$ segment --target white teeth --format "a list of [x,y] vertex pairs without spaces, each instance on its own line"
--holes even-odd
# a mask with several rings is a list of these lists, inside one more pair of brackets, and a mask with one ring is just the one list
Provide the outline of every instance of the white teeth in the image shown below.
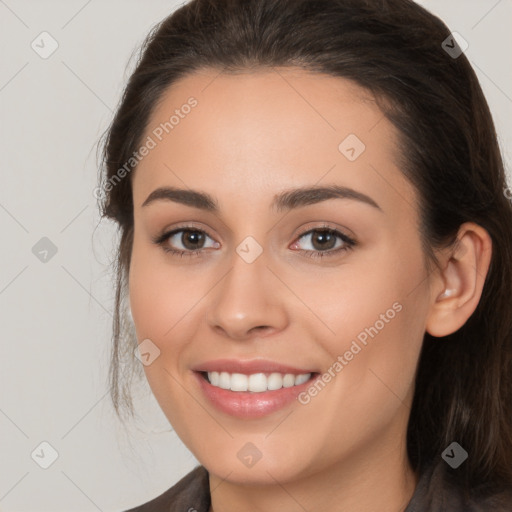
[[219,381],[218,386],[223,389],[230,389],[230,376],[229,374],[225,372],[221,372],[219,376]]
[[292,374],[285,374],[284,378],[283,379],[283,387],[292,387],[295,383],[295,376]]
[[265,373],[257,373],[248,375],[244,374],[212,371],[207,373],[209,382],[214,386],[233,391],[241,391],[260,392],[276,390],[302,384],[308,381],[311,377],[312,373],[301,374],[297,375],[291,374],[272,373],[267,376]]
[[243,374],[242,374],[235,373],[231,375],[231,384],[230,389],[233,391],[247,391],[248,389],[248,376]]
[[219,377],[219,372],[213,371],[215,372],[209,372],[208,375],[209,380],[211,384],[215,386],[219,386],[220,376]]
[[261,392],[267,390],[267,379],[264,373],[258,373],[256,374],[251,374],[248,378],[248,390],[255,392]]
[[295,378],[295,385],[299,385],[306,382],[310,378],[311,374],[300,374],[302,375],[297,375]]
[[283,385],[283,378],[281,374],[279,373],[271,373],[271,374],[267,379],[267,389],[270,390],[275,390],[280,389]]

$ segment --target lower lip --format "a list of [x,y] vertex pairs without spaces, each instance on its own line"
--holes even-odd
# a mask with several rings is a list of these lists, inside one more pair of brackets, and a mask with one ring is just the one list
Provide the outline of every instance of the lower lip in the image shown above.
[[272,391],[258,392],[236,392],[220,388],[212,385],[198,372],[194,372],[201,388],[206,397],[221,411],[230,415],[241,418],[250,419],[259,418],[267,415],[284,408],[296,400],[298,395],[309,387],[318,375],[314,374],[309,380],[302,384],[290,387]]

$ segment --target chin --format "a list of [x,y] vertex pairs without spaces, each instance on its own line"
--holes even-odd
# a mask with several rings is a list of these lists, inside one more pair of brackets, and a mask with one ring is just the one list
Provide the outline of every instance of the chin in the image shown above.
[[304,461],[303,463],[291,457],[289,453],[278,457],[273,453],[272,456],[261,454],[261,458],[250,461],[242,462],[245,457],[243,449],[239,459],[237,453],[233,456],[227,456],[228,450],[222,450],[223,455],[219,455],[220,450],[217,452],[213,452],[207,456],[196,456],[201,464],[207,469],[209,473],[229,482],[240,484],[255,485],[275,485],[277,481],[282,483],[299,479],[303,477],[307,471],[306,468],[311,466]]

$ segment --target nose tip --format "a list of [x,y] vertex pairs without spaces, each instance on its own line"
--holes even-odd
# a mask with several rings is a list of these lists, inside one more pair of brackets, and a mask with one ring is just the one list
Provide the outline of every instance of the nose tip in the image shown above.
[[216,331],[220,334],[238,340],[246,340],[252,338],[261,338],[270,335],[275,329],[267,325],[260,325],[247,328],[247,319],[239,319],[239,321],[232,321],[228,323],[224,323],[221,325],[218,323],[210,321],[208,322],[213,328]]

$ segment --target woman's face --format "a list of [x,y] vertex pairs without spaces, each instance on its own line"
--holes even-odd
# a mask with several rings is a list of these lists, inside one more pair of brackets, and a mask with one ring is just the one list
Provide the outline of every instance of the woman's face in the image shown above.
[[429,279],[421,250],[416,194],[396,165],[400,149],[396,132],[367,92],[347,80],[289,68],[230,75],[208,70],[188,76],[172,86],[154,110],[143,139],[142,158],[133,177],[135,231],[129,278],[130,302],[139,342],[144,341],[144,368],[153,393],[180,438],[210,472],[237,482],[273,483],[302,478],[329,468],[367,464],[404,457],[406,428],[413,394],[414,377],[430,305]]

